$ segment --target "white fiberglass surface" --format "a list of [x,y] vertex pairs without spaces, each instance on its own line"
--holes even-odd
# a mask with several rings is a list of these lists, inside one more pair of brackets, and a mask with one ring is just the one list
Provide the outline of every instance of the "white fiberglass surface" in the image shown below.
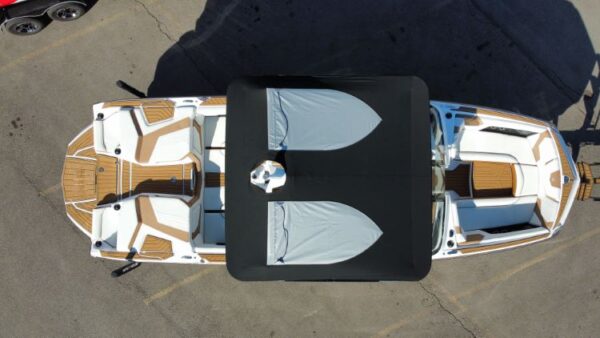
[[208,147],[225,147],[225,140],[226,118],[225,116],[208,116],[204,118],[204,123],[203,128],[204,132],[205,146]]
[[528,223],[532,217],[537,197],[533,196],[523,198],[499,198],[457,200],[458,216],[461,228],[465,231],[469,231],[494,228],[504,226],[517,224]]
[[225,149],[206,149],[204,152],[204,160],[203,164],[204,166],[205,172],[212,172],[214,173],[225,172]]
[[190,207],[180,199],[175,197],[154,197],[150,197],[150,202],[157,222],[182,231],[189,232],[190,230]]
[[170,162],[179,160],[186,156],[190,151],[190,146],[192,145],[191,132],[189,128],[179,130],[159,137],[156,143],[150,158],[150,163]]
[[[115,153],[116,149],[120,149],[120,157],[127,159],[134,159],[138,141],[138,135],[133,120],[129,111],[127,110],[119,110],[119,111],[111,115],[101,122],[102,126],[103,137],[102,142],[104,149],[96,148],[97,151],[105,151],[111,153]],[[94,134],[99,132],[99,131],[95,124]]]

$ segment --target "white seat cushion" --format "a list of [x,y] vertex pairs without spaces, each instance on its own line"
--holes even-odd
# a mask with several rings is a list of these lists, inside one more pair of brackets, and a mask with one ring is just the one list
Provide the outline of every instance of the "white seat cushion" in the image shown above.
[[207,149],[204,153],[204,162],[205,172],[212,172],[214,173],[225,172],[225,149]]
[[[459,155],[462,160],[480,160],[498,162],[519,163],[524,164],[535,165],[536,163],[532,150],[526,138],[490,132],[482,132],[465,127],[458,142],[459,149]],[[476,158],[477,154],[481,154],[483,158]]]
[[187,232],[190,232],[190,209],[187,204],[182,201],[181,199],[173,197],[165,197],[152,196],[149,199],[157,221],[161,224],[180,230]]
[[185,128],[160,136],[158,139],[150,157],[149,163],[157,163],[175,161],[180,160],[190,153],[191,149],[191,139],[192,133],[191,128]]
[[538,168],[535,166],[525,165],[513,164],[515,169],[514,171],[516,176],[515,180],[516,182],[515,193],[515,197],[533,195],[538,195],[539,179]]
[[[198,156],[202,151],[201,142],[193,127],[192,118],[188,115],[193,114],[193,107],[177,107],[175,117],[166,121],[147,125],[140,108],[134,108],[133,115],[130,109],[120,109],[103,120],[94,122],[94,142],[96,151],[109,153],[131,162],[152,163],[150,164],[183,160],[191,151]],[[121,150],[119,154],[114,153],[117,148]]]
[[497,198],[471,199],[459,200],[456,202],[458,210],[458,220],[461,227],[464,231],[469,231],[493,228],[504,226],[529,222],[532,216],[537,196],[527,196],[529,197],[511,198]]
[[226,117],[222,116],[207,116],[204,120],[204,128],[205,134],[204,136],[205,140],[205,147],[225,147],[225,133]]
[[[114,155],[116,149],[120,148],[120,157],[134,160],[138,142],[138,133],[130,113],[129,110],[123,109],[111,115],[102,122],[102,128],[98,128],[96,122],[94,125],[94,134],[103,133],[102,143],[98,142],[97,151],[105,151]],[[101,148],[100,144],[104,145],[104,149]]]
[[129,251],[129,246],[131,238],[137,226],[138,222],[135,203],[135,199],[127,199],[117,203],[113,204],[113,206],[118,204],[120,207],[119,211],[112,207],[97,208],[93,210],[92,218],[92,241],[95,242],[99,240],[111,245],[115,251]]

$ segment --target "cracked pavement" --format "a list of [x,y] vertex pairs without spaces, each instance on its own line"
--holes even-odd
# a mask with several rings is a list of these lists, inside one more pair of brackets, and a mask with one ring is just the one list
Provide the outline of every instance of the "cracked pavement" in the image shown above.
[[[117,280],[108,277],[121,263],[89,258],[89,241],[66,219],[59,184],[66,144],[90,121],[92,103],[130,96],[113,85],[119,79],[154,95],[220,95],[231,78],[241,74],[364,73],[416,73],[427,81],[433,98],[485,104],[550,118],[558,125],[579,160],[600,161],[598,122],[598,66],[590,63],[600,49],[600,5],[583,0],[570,3],[530,1],[526,11],[514,9],[524,2],[486,2],[478,0],[393,3],[389,9],[360,1],[339,5],[295,1],[265,2],[247,1],[157,0],[102,0],[78,22],[52,24],[39,35],[23,38],[0,34],[0,77],[0,117],[0,181],[5,193],[0,202],[1,299],[0,322],[3,336],[308,336],[338,337],[433,336],[472,337],[594,336],[600,328],[600,238],[597,234],[598,212],[593,202],[576,203],[564,231],[554,240],[506,252],[434,263],[429,277],[418,283],[241,283],[231,278],[223,267],[199,276],[200,267],[146,264]],[[590,98],[583,97],[586,86],[593,92]]]

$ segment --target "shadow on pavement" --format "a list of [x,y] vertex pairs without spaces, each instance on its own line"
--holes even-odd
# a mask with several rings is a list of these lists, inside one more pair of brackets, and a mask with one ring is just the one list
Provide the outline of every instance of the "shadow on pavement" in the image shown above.
[[246,75],[389,74],[415,74],[427,81],[432,99],[469,103],[501,108],[553,121],[581,98],[588,85],[592,81],[593,94],[586,102],[586,118],[581,130],[563,133],[573,148],[573,156],[577,158],[580,143],[600,144],[599,132],[591,130],[599,121],[592,121],[600,79],[591,76],[598,59],[578,11],[569,2],[540,0],[491,2],[482,0],[448,1],[307,1],[291,0],[274,2],[208,0],[204,11],[197,21],[195,30],[185,33],[159,60],[153,82],[148,89],[149,96],[222,95],[231,79]]

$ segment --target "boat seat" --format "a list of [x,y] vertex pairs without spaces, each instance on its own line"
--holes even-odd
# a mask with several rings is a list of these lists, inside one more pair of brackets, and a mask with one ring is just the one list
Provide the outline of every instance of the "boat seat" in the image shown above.
[[468,128],[464,128],[460,135],[458,142],[459,157],[461,161],[475,161],[494,162],[515,163],[535,165],[537,161],[535,159],[531,146],[526,138],[490,132],[483,132],[476,129]]
[[545,163],[549,161],[558,157],[555,148],[555,144],[548,131],[544,131],[544,132],[532,135],[527,138],[532,150],[534,157],[537,161],[541,163]]
[[205,172],[220,173],[225,173],[225,149],[206,149],[204,152],[204,166]]
[[537,195],[539,187],[539,170],[537,166],[525,165],[517,164],[513,164],[513,174],[515,175],[514,180],[515,185],[513,187],[513,196],[518,197],[532,195]]
[[177,107],[174,118],[161,122],[148,124],[140,108],[125,107],[119,110],[105,118],[94,122],[94,146],[96,151],[108,153],[129,161],[147,164],[155,164],[165,162],[179,161],[191,153],[201,156],[202,151],[200,131],[200,127],[193,122],[192,116],[194,112],[193,107]]
[[190,235],[190,224],[198,222],[190,222],[191,219],[199,217],[199,207],[190,208],[186,203],[179,198],[175,197],[151,196],[142,195],[123,200],[117,203],[94,209],[92,217],[92,243],[103,240],[102,251],[116,251],[120,252],[141,251],[145,241],[146,236],[150,235],[167,241],[173,247],[173,252],[177,251],[178,244],[189,249]]
[[205,147],[210,148],[225,148],[225,134],[226,116],[206,116],[204,119],[204,129]]
[[470,231],[494,228],[509,225],[528,223],[532,217],[537,197],[538,196],[528,196],[526,197],[481,198],[479,199],[462,199],[455,202],[457,207],[459,224],[464,231]]
[[136,206],[133,199],[131,199],[103,207],[94,209],[92,213],[92,242],[102,241],[108,245],[108,248],[104,245],[103,251],[130,251],[129,244],[132,237],[139,222],[137,215]]

